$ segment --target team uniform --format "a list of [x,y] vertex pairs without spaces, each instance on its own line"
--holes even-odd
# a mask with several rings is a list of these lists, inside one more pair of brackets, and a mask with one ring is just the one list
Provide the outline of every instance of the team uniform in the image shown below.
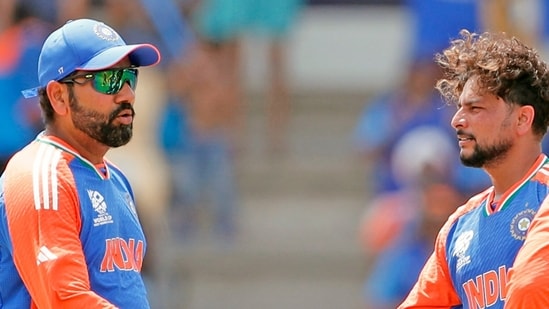
[[37,139],[13,157],[0,181],[0,308],[150,308],[140,272],[146,249],[146,240],[138,219],[134,203],[133,193],[127,180],[120,170],[107,161],[101,166],[95,166],[81,156],[65,142],[56,137],[39,135]]
[[[542,202],[549,193],[549,160],[545,155],[541,154],[525,176],[504,194],[498,203],[493,202],[494,192],[492,187],[472,198],[451,216],[441,230],[437,238],[434,251],[424,267],[415,286],[399,309],[410,308],[503,308],[508,289],[509,271],[514,265],[515,259],[525,240],[531,224],[539,210]],[[531,305],[534,308],[545,308],[546,306]],[[529,277],[530,275],[523,273],[521,275]],[[522,280],[528,281],[528,277]]]

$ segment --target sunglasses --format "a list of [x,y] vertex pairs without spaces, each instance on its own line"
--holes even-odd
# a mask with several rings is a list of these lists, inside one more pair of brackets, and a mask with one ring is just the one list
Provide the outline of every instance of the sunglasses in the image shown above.
[[[84,74],[71,76],[59,81],[63,83],[75,83],[81,85],[83,85],[89,81],[92,81],[93,88],[100,93],[110,95],[116,94],[120,92],[126,82],[127,82],[134,91],[136,88],[138,74],[138,70],[134,68],[125,68],[123,69],[113,69],[91,72]],[[83,81],[77,79],[85,79]]]

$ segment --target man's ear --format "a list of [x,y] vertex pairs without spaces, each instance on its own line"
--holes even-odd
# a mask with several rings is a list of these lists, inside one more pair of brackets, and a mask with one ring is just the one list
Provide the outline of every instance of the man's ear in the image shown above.
[[56,81],[50,81],[46,87],[46,91],[51,103],[52,107],[56,114],[63,115],[67,114],[69,110],[69,97],[67,89],[67,85],[60,83]]
[[524,134],[532,129],[532,126],[534,121],[535,111],[533,107],[534,106],[526,105],[525,106],[521,106],[519,109],[517,126],[518,132],[520,135]]

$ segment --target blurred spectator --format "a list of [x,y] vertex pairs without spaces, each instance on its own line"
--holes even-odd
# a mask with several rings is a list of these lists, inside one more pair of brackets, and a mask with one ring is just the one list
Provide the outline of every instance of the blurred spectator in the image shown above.
[[435,181],[425,183],[418,189],[417,196],[406,197],[408,203],[421,203],[416,219],[409,222],[403,227],[403,231],[377,255],[370,273],[364,284],[364,300],[368,309],[393,309],[405,298],[415,283],[423,265],[432,251],[434,242],[438,231],[447,217],[462,200],[462,195],[453,185],[442,182]]
[[241,71],[241,61],[242,35],[246,25],[249,0],[190,0],[192,4],[189,8],[189,16],[197,37],[202,41],[211,45],[215,50],[210,50],[210,57],[216,64],[218,72],[226,86],[224,97],[225,104],[233,110],[235,116],[229,119],[231,128],[230,132],[236,152],[244,148],[243,137],[245,129],[245,122],[243,105],[244,99]]
[[417,190],[423,182],[435,176],[444,175],[446,181],[455,183],[458,164],[457,152],[450,136],[439,127],[430,125],[421,125],[404,134],[394,148],[388,159],[391,168],[390,173],[398,180],[399,189],[376,195],[372,201],[365,210],[365,215],[360,225],[360,238],[362,247],[367,255],[376,255],[381,251],[399,235],[403,233],[402,228],[418,217]]
[[180,184],[176,189],[175,204],[171,217],[178,236],[187,239],[197,236],[204,216],[210,214],[213,220],[213,231],[220,241],[231,241],[236,234],[237,191],[234,173],[234,120],[238,112],[225,95],[232,84],[221,70],[218,45],[198,39],[178,66],[173,66],[169,71],[170,84],[177,83],[179,91],[179,100],[185,105],[175,107],[177,111],[187,116],[187,122],[180,122],[180,125],[188,125],[187,129],[183,128],[188,133],[184,138],[184,149],[178,154],[183,161],[179,164],[175,182]]
[[457,153],[451,140],[446,133],[435,127],[424,126],[415,129],[405,134],[394,150],[391,161],[394,172],[402,182],[401,189],[380,195],[366,211],[360,226],[360,240],[367,255],[374,256],[373,267],[365,282],[364,289],[364,299],[368,309],[385,309],[394,308],[407,295],[432,249],[437,232],[447,218],[463,200],[463,195],[453,176]]
[[27,6],[18,0],[2,0],[0,7],[0,52],[0,94],[2,98],[0,102],[0,114],[3,118],[0,122],[0,167],[0,174],[4,169],[5,165],[13,153],[31,141],[42,128],[40,110],[36,99],[23,99],[21,90],[33,87],[37,82],[36,76],[28,73],[37,71],[38,58],[43,41],[52,29],[50,25],[31,15]]
[[148,36],[157,36],[152,41],[157,41],[163,54],[162,74],[155,77],[162,83],[160,96],[155,98],[154,110],[148,110],[147,117],[152,121],[148,123],[153,127],[149,134],[155,133],[149,142],[159,147],[162,165],[170,167],[162,173],[163,194],[163,214],[167,215],[167,223],[176,240],[188,239],[197,232],[202,216],[209,213],[204,209],[211,206],[217,235],[229,240],[235,233],[236,190],[232,172],[233,143],[235,136],[235,113],[239,110],[234,105],[232,85],[234,81],[226,73],[222,45],[211,41],[198,41],[186,20],[203,4],[196,1],[142,0],[137,15],[132,6],[125,4],[126,0],[106,0],[108,17],[115,20],[113,25],[130,33],[124,37],[133,38]]
[[376,97],[373,101],[368,103],[359,119],[353,135],[355,148],[365,164],[372,167],[372,173],[366,177],[372,187],[367,190],[375,194],[399,189],[398,181],[391,172],[390,159],[394,146],[405,133],[415,127],[427,124],[438,127],[452,135],[450,123],[452,109],[446,106],[435,91],[434,84],[439,72],[433,61],[429,58],[417,58],[405,72],[404,80],[395,89]]
[[[354,144],[357,151],[371,171],[367,174],[368,191],[375,194],[400,188],[391,173],[388,160],[394,146],[402,135],[411,129],[419,125],[429,124],[439,126],[455,137],[455,134],[449,125],[454,107],[447,107],[433,87],[440,73],[433,60],[434,55],[448,45],[451,38],[457,35],[462,28],[478,30],[482,25],[478,0],[453,1],[449,0],[408,0],[403,3],[411,18],[412,24],[410,29],[411,43],[408,54],[409,66],[404,72],[402,83],[380,95],[376,95],[372,101],[368,102],[354,132]],[[488,183],[486,175],[471,168],[462,168],[456,177],[467,178],[471,176],[479,181],[470,184],[470,189],[474,191],[480,185]]]
[[[185,96],[183,94],[181,82],[185,77],[186,73],[181,68],[181,64],[175,61],[166,71],[166,86],[168,89],[168,96],[162,110],[161,117],[157,125],[158,142],[169,165],[169,174],[171,186],[171,190],[169,206],[169,224],[171,230],[179,230],[171,236],[178,238],[189,236],[182,232],[184,229],[182,225],[194,225],[195,218],[189,218],[190,214],[185,214],[185,208],[188,191],[192,188],[186,187],[190,177],[188,170],[191,142],[190,114],[189,114]],[[189,224],[184,222],[189,220]]]
[[[287,74],[286,42],[304,4],[304,0],[280,0],[276,1],[260,0],[198,0],[193,18],[198,34],[205,40],[218,45],[217,55],[220,67],[232,84],[226,95],[228,99],[238,111],[238,116],[235,120],[239,135],[243,134],[245,127],[242,111],[242,107],[245,101],[243,91],[241,71],[242,73],[242,39],[244,35],[259,35],[268,42],[267,53],[268,68],[267,81],[267,139],[269,154],[280,154],[284,152],[287,146],[287,129],[291,110],[288,78]],[[239,150],[242,146],[241,136],[237,136],[237,145]]]
[[274,155],[284,154],[287,149],[287,132],[290,120],[291,104],[289,77],[286,71],[288,67],[286,52],[287,41],[305,4],[305,0],[279,0],[275,1],[261,0],[250,0],[248,21],[246,29],[247,33],[258,35],[267,40],[267,70],[267,138],[269,154]]

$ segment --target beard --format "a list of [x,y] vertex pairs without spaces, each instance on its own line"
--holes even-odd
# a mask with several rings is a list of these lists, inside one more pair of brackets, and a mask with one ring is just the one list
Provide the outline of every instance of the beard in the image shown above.
[[496,162],[501,159],[503,159],[509,150],[513,145],[512,141],[509,139],[501,139],[497,144],[489,146],[483,146],[476,144],[471,155],[467,156],[460,154],[460,159],[463,165],[471,167],[477,167],[479,168]]
[[133,132],[133,124],[126,125],[122,124],[115,126],[114,121],[121,112],[125,110],[130,110],[135,117],[135,113],[133,107],[130,103],[121,103],[118,108],[108,115],[103,114],[84,107],[78,103],[75,97],[71,93],[70,106],[73,117],[72,118],[73,125],[78,129],[93,139],[107,146],[115,148],[126,144],[131,140]]

